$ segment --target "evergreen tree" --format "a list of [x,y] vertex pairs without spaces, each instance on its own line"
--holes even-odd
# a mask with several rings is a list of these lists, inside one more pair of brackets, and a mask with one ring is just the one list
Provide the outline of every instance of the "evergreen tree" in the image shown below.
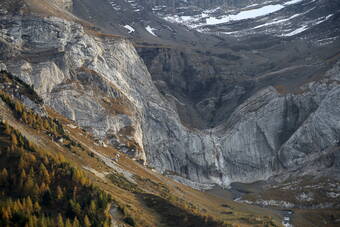
[[91,214],[95,214],[96,210],[96,204],[94,200],[91,200],[90,205],[90,212]]
[[0,185],[4,185],[4,187],[7,183],[8,175],[7,169],[5,167],[0,173]]
[[7,223],[11,217],[10,211],[6,208],[2,208],[1,211],[3,221],[4,219]]
[[40,203],[36,201],[33,206],[34,207],[34,211],[38,213],[39,211],[40,213],[41,208],[40,204],[38,204]]
[[13,133],[11,133],[11,142],[13,146],[14,144],[15,148],[18,144],[18,141],[16,135]]
[[64,227],[64,223],[62,215],[59,213],[57,217],[57,227]]
[[41,163],[39,168],[40,172],[40,173],[43,177],[43,179],[48,185],[50,182],[50,177],[48,171],[43,163]]
[[26,209],[28,212],[29,214],[33,209],[33,204],[31,199],[29,195],[25,200],[25,201],[24,205]]
[[[91,226],[90,217],[93,222],[93,226],[104,226],[108,220],[106,210],[110,201],[107,198],[106,194],[89,184],[89,182],[81,170],[72,167],[60,154],[57,158],[50,156],[47,152],[42,149],[38,149],[17,131],[9,126],[0,121],[0,134],[4,134],[5,129],[11,132],[6,136],[0,138],[0,161],[2,165],[0,171],[0,226],[54,227],[58,225],[63,227],[70,226]],[[60,214],[55,214],[52,210],[59,210]],[[48,185],[53,182],[51,191]],[[87,182],[85,186],[82,182]],[[81,209],[80,203],[84,207]],[[78,218],[82,218],[80,223]],[[16,142],[15,146],[12,141]]]
[[73,221],[73,227],[80,227],[80,225],[79,221],[77,217],[75,217]]
[[30,194],[33,190],[34,185],[33,178],[29,175],[26,180],[24,184],[24,194],[26,195]]
[[84,220],[84,226],[87,227],[91,227],[91,223],[87,215],[85,215]]
[[58,185],[56,189],[56,198],[57,200],[61,200],[63,197],[63,192],[60,186]]
[[69,218],[67,218],[65,223],[65,227],[72,227],[72,224]]

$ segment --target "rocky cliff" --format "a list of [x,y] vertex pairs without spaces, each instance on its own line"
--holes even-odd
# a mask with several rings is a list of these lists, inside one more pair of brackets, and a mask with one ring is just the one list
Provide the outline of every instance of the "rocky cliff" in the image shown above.
[[[31,85],[44,100],[44,102],[67,117],[78,122],[81,126],[89,129],[102,140],[109,140],[113,143],[117,143],[122,140],[129,150],[139,152],[140,148],[136,144],[132,144],[130,140],[135,139],[142,147],[142,139],[140,129],[139,115],[135,109],[141,107],[142,99],[138,97],[138,89],[144,89],[133,82],[136,78],[140,79],[150,77],[130,42],[123,39],[89,37],[80,25],[57,18],[39,18],[18,16],[2,18],[1,22],[3,42],[7,45],[2,46],[3,53],[9,53],[2,56],[2,60],[6,63],[8,70],[16,74],[24,81]],[[144,159],[143,153],[136,157]]]
[[339,157],[331,153],[331,148],[339,144],[340,136],[340,108],[336,105],[340,100],[340,71],[338,63],[328,73],[320,75],[319,79],[306,83],[294,92],[288,92],[283,88],[277,89],[270,86],[257,91],[230,112],[228,117],[214,128],[199,130],[184,126],[177,112],[176,104],[161,94],[154,84],[146,66],[137,53],[131,42],[125,39],[110,35],[106,35],[85,29],[79,24],[54,17],[12,16],[5,16],[0,17],[1,39],[0,38],[1,61],[8,70],[32,86],[48,105],[91,132],[105,144],[112,144],[125,152],[167,174],[176,174],[201,183],[216,183],[225,187],[232,181],[250,182],[268,178],[283,171],[291,171],[303,167],[308,163],[318,162],[318,168],[311,168],[311,171],[321,170],[336,164],[323,156]]

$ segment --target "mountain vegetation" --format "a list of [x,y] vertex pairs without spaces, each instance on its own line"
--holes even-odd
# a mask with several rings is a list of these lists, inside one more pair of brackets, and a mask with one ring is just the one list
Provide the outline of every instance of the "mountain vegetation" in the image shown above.
[[0,147],[1,151],[0,156],[1,167],[0,176],[0,192],[1,196],[0,207],[0,226],[56,226],[60,227],[83,226],[109,226],[110,222],[110,218],[109,211],[111,199],[109,195],[91,184],[89,180],[81,170],[73,167],[66,161],[62,155],[53,156],[31,144],[21,133],[9,126],[5,121],[0,124]]

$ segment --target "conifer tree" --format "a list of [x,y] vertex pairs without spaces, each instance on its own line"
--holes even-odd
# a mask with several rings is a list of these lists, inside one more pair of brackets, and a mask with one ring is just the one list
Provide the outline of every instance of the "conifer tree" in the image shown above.
[[9,221],[10,217],[11,218],[10,212],[7,208],[3,208],[1,209],[2,219],[6,220],[4,221]]
[[87,215],[85,215],[84,220],[84,226],[87,227],[91,227],[91,223]]
[[30,176],[28,176],[24,184],[24,194],[27,195],[32,192],[34,185],[33,178]]
[[22,169],[20,176],[20,179],[21,177],[24,181],[25,180],[27,175],[26,174],[25,169]]
[[25,112],[23,112],[21,117],[24,123],[25,123],[29,122],[27,120],[27,113]]
[[19,160],[18,167],[20,169],[25,169],[26,165],[26,163],[23,157],[21,156]]
[[39,168],[40,172],[43,177],[44,181],[47,182],[47,185],[50,181],[50,177],[48,172],[44,164],[42,163],[41,163]]
[[64,223],[62,215],[59,213],[57,217],[57,227],[64,227]]
[[13,146],[14,144],[15,148],[18,144],[18,141],[16,135],[13,133],[11,133],[11,142]]
[[91,200],[90,205],[90,213],[95,214],[96,210],[96,204],[94,200]]
[[67,218],[65,223],[65,227],[72,227],[72,224],[69,218]]
[[36,216],[32,215],[29,217],[28,223],[28,227],[36,227],[37,225],[37,220]]
[[77,217],[75,217],[73,221],[73,227],[80,227],[80,225],[79,221]]
[[57,200],[61,200],[63,197],[63,192],[59,185],[58,185],[56,189],[56,198]]
[[41,206],[40,206],[39,202],[35,201],[35,202],[33,206],[35,212],[39,212],[41,210]]
[[0,185],[6,185],[7,183],[8,173],[6,168],[4,168],[0,173]]
[[39,218],[39,225],[42,227],[48,227],[48,221],[46,217],[45,216],[41,216],[43,217]]
[[31,212],[33,209],[33,204],[31,199],[29,195],[25,200],[25,204],[24,205],[28,212]]

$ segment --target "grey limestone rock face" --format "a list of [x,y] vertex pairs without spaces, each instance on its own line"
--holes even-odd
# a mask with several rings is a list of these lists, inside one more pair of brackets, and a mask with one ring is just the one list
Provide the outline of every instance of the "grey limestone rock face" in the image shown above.
[[[2,35],[10,47],[15,47],[16,54],[9,53],[1,59],[6,65],[8,70],[33,87],[39,95],[43,98],[45,103],[72,120],[76,121],[81,126],[90,130],[101,139],[111,139],[125,129],[131,127],[135,128],[129,134],[121,135],[127,140],[135,139],[142,147],[139,117],[134,108],[139,106],[141,101],[134,86],[130,86],[136,77],[147,75],[147,70],[141,62],[130,42],[121,39],[117,40],[107,40],[89,37],[80,25],[56,18],[10,17],[1,18]],[[145,159],[141,148],[136,154],[136,158]]]
[[[12,17],[0,17],[1,49],[4,54],[1,59],[1,63],[6,65],[7,69],[32,86],[43,99],[45,103],[67,117],[75,121],[81,126],[91,131],[99,138],[113,144],[122,144],[133,141],[138,144],[129,151],[138,159],[146,160],[148,164],[163,172],[170,171],[200,183],[216,183],[222,186],[226,186],[235,181],[248,182],[263,180],[283,171],[298,169],[312,160],[318,160],[324,150],[338,145],[340,137],[340,108],[337,104],[340,100],[340,72],[338,64],[322,80],[306,84],[299,93],[282,94],[272,87],[261,90],[241,104],[222,124],[212,129],[202,130],[190,129],[182,125],[175,107],[162,96],[153,83],[149,72],[130,41],[119,38],[101,38],[86,34],[82,26],[56,18]],[[320,159],[320,167],[330,165],[326,160]],[[10,46],[13,51],[7,51]]]
[[159,133],[155,134],[149,133],[147,144],[159,144],[148,155],[148,160],[162,170],[170,169],[196,181],[207,183],[213,182],[225,186],[232,182],[238,181],[243,182],[251,182],[257,180],[264,180],[276,174],[286,171],[295,170],[309,165],[313,170],[312,161],[318,160],[319,169],[331,166],[329,159],[323,159],[324,151],[338,145],[340,139],[339,128],[339,107],[334,104],[339,102],[339,81],[337,80],[339,73],[337,65],[330,73],[333,78],[329,78],[322,81],[314,82],[305,85],[300,93],[292,94],[280,94],[274,88],[270,87],[259,92],[239,106],[225,123],[213,129],[202,131],[191,131],[178,124],[172,124],[170,120],[161,121],[149,127],[159,132],[158,127],[168,128],[168,132],[163,136]]

